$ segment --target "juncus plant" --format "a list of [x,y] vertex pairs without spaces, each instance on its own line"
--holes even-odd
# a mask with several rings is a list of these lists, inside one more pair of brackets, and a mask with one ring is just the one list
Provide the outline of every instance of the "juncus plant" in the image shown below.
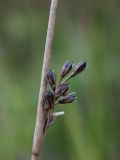
[[[49,17],[47,33],[46,38],[45,49],[44,54],[43,65],[42,70],[40,87],[39,91],[38,102],[36,117],[36,120],[34,133],[32,151],[31,160],[38,160],[40,155],[41,147],[48,128],[50,126],[53,124],[57,116],[63,115],[64,113],[63,111],[61,112],[54,113],[54,110],[57,104],[65,104],[74,102],[76,98],[76,96],[75,92],[69,93],[69,80],[73,78],[83,71],[86,67],[86,62],[81,62],[75,65],[71,62],[70,61],[66,61],[63,66],[60,73],[60,78],[59,82],[57,82],[56,75],[54,71],[55,70],[49,70],[52,48],[54,33],[56,17],[57,8],[58,4],[58,0],[51,0],[51,4]],[[47,87],[49,83],[50,88],[48,91]]]

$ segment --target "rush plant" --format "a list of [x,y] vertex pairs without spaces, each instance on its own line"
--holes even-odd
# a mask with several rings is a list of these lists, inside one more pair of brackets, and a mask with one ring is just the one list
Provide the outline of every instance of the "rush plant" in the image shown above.
[[[51,126],[54,122],[57,116],[63,115],[64,113],[65,112],[60,112],[54,113],[54,109],[57,104],[64,104],[73,102],[76,98],[76,94],[74,92],[70,93],[69,92],[69,80],[71,79],[83,71],[86,67],[86,62],[81,62],[76,65],[75,66],[72,62],[66,61],[61,70],[60,77],[61,77],[59,82],[57,83],[56,79],[56,75],[54,71],[49,69],[51,55],[53,38],[54,36],[54,30],[55,26],[56,14],[58,4],[58,0],[52,0],[51,3],[50,13],[49,17],[48,28],[47,32],[45,48],[43,64],[42,71],[40,88],[39,93],[38,104],[36,117],[36,121],[34,134],[32,152],[31,160],[38,160],[39,158],[42,143],[46,134],[46,132],[49,126]],[[48,82],[49,84],[51,89],[47,91]]]

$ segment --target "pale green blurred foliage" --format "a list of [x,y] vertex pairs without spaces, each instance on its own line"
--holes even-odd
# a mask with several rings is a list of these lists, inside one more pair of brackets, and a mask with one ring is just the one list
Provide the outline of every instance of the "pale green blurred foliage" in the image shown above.
[[[86,60],[88,64],[88,67],[85,72],[71,81],[71,91],[76,91],[79,98],[77,102],[71,105],[59,106],[55,110],[65,110],[65,115],[57,119],[55,125],[49,129],[41,151],[41,158],[45,160],[120,160],[120,154],[119,150],[120,146],[120,103],[119,99],[120,93],[120,20],[120,2],[117,0],[103,1],[97,0],[78,0],[74,1],[70,0],[62,1],[60,0],[57,18],[56,28],[51,63],[51,67],[54,68],[59,76],[60,69],[65,60],[71,60],[78,62],[81,60]],[[39,87],[45,40],[50,1],[46,0],[16,1],[0,0],[0,160],[25,160],[30,159],[32,144]]]

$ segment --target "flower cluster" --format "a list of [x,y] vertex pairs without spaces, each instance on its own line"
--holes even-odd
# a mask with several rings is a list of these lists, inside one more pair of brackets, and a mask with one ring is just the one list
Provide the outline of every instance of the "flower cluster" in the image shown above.
[[49,70],[47,74],[47,81],[49,84],[51,88],[51,90],[48,90],[45,95],[44,102],[45,117],[45,121],[44,132],[46,128],[52,124],[57,116],[64,114],[64,112],[61,112],[53,113],[55,106],[55,105],[60,104],[65,104],[70,103],[75,101],[76,97],[76,96],[75,92],[69,93],[69,80],[77,75],[83,71],[86,67],[86,62],[81,62],[77,64],[76,65],[71,62],[67,61],[66,61],[63,66],[61,70],[60,76],[60,80],[57,84],[56,79],[56,75],[54,71],[55,70]]

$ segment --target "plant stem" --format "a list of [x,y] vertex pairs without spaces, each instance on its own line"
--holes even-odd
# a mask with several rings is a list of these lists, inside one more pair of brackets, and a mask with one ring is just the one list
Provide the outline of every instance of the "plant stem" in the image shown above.
[[71,77],[72,73],[68,76],[68,77],[61,82],[61,84],[65,83],[66,82],[71,78],[73,77]]
[[51,5],[49,19],[48,28],[47,32],[45,48],[43,64],[41,80],[39,95],[38,102],[37,113],[36,117],[36,121],[34,135],[33,143],[32,154],[31,160],[38,160],[39,158],[39,157],[41,146],[43,140],[43,136],[44,118],[44,113],[43,104],[44,96],[46,92],[47,86],[47,82],[46,78],[50,62],[51,53],[52,47],[53,38],[54,34],[55,23],[56,17],[56,13],[58,2],[58,0],[52,0]]

